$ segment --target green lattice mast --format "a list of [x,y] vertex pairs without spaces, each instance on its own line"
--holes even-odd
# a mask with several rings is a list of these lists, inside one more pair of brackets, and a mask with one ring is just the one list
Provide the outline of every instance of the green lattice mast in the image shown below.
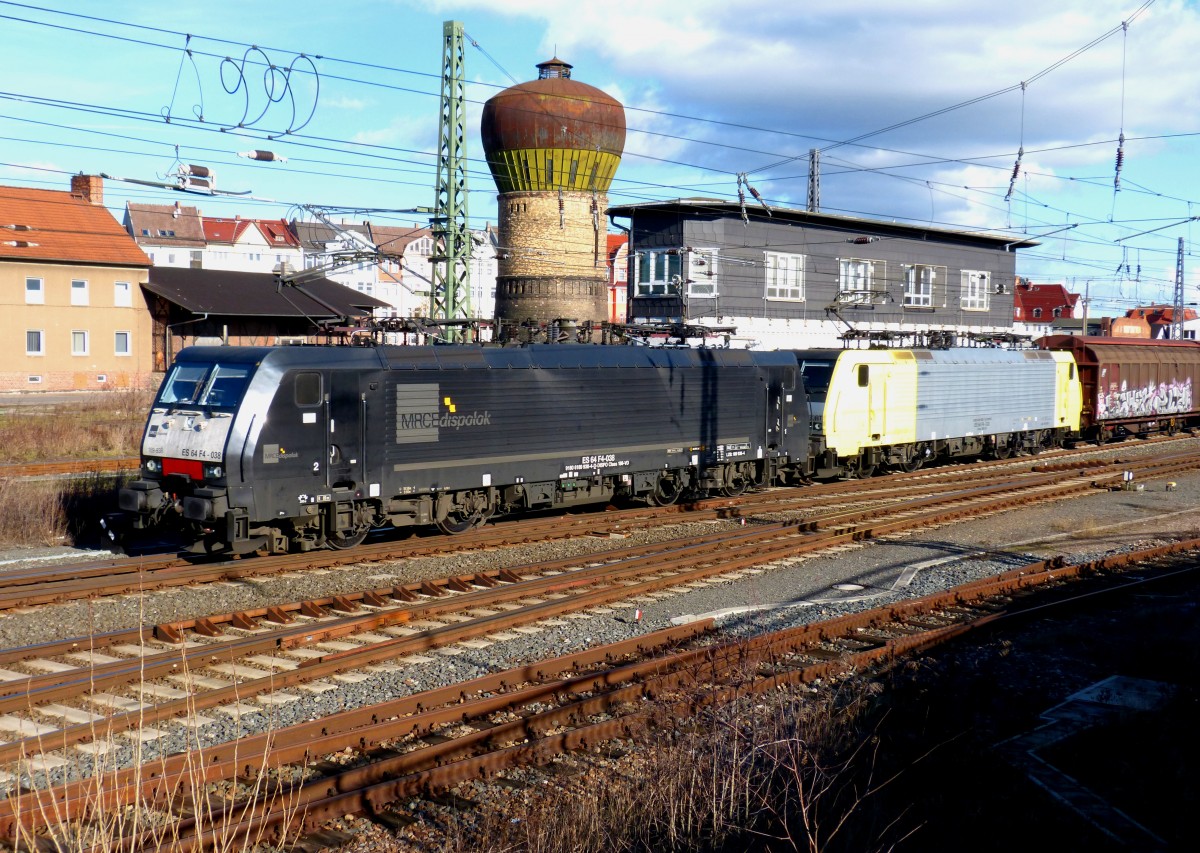
[[430,307],[431,319],[462,319],[470,316],[470,257],[471,243],[468,222],[468,204],[466,140],[466,111],[463,74],[465,64],[463,23],[448,20],[443,26],[444,46],[443,57],[437,191],[432,231],[434,240],[433,273]]

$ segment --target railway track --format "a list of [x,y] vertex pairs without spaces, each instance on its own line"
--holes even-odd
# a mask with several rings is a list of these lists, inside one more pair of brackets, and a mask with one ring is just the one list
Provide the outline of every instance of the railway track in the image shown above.
[[[554,620],[576,618],[696,584],[721,583],[760,564],[838,545],[942,524],[959,517],[999,512],[1022,501],[1052,500],[1101,488],[1117,488],[1128,470],[1141,479],[1170,476],[1200,464],[1195,456],[1181,453],[1146,461],[1022,462],[1014,475],[1011,459],[986,472],[975,466],[794,490],[811,503],[825,504],[826,512],[796,521],[765,522],[762,513],[787,510],[794,497],[773,492],[711,502],[718,505],[673,508],[691,518],[749,518],[755,523],[695,539],[615,551],[576,559],[281,604],[0,652],[0,741],[0,765],[11,762],[0,782],[42,785],[81,752],[98,757],[121,743],[151,742],[167,728],[197,728],[213,717],[234,719],[307,694],[315,695],[356,681],[366,671],[394,671],[421,657],[455,645],[489,643],[497,637]],[[264,560],[234,561],[220,569],[256,575]],[[960,481],[954,494],[933,496],[938,486],[921,480]],[[595,518],[630,526],[632,520],[608,512]],[[967,471],[981,474],[974,484],[964,481]],[[561,531],[563,517],[548,520]],[[435,544],[459,543],[439,536]],[[901,505],[881,510],[882,501]]]
[[[179,700],[150,707],[141,699],[104,697],[111,711],[131,706],[134,712],[109,719],[116,731],[175,717],[180,711],[223,705],[237,709],[240,699],[334,675],[350,666],[368,665],[489,634],[638,595],[653,595],[668,589],[841,544],[943,523],[966,514],[992,513],[1025,501],[1050,499],[1096,487],[1096,479],[1042,474],[1018,488],[1011,484],[982,487],[906,503],[889,514],[876,508],[831,513],[816,521],[768,523],[682,542],[672,541],[462,577],[370,589],[341,595],[222,614],[0,652],[0,713],[18,712],[76,696],[82,690],[108,689],[152,678],[188,681],[183,675],[206,666],[234,679],[232,685],[201,678],[214,690],[203,698],[163,686],[156,695]],[[0,747],[0,762],[27,754],[49,727],[11,715],[0,719],[0,730],[32,735]],[[64,744],[86,741],[93,733],[84,723],[63,730]],[[1178,463],[1154,462],[1160,471],[1174,472]],[[351,635],[369,638],[365,646],[342,639]],[[301,661],[278,656],[280,651],[301,655]],[[448,626],[430,621],[454,619]]]
[[[667,507],[642,507],[611,511],[506,520],[451,537],[436,536],[407,539],[383,538],[346,551],[325,551],[257,558],[199,562],[168,554],[115,558],[0,573],[0,611],[114,595],[138,594],[180,586],[257,578],[288,572],[327,569],[364,562],[398,560],[585,536],[603,536],[687,521],[746,520],[769,513],[806,513],[817,516],[853,506],[875,506],[932,495],[949,484],[1002,482],[1018,474],[1051,472],[1056,474],[1129,470],[1132,463],[1092,451],[1083,453],[1048,454],[1032,464],[1030,458],[940,467],[881,478],[835,482],[746,494],[735,498],[713,498]],[[1056,469],[1054,459],[1072,460]]]
[[[543,762],[564,751],[593,747],[615,738],[639,738],[655,728],[670,728],[708,706],[780,688],[829,680],[936,645],[1023,613],[1028,591],[1061,586],[1059,602],[1109,589],[1129,590],[1129,579],[1080,593],[1063,586],[1073,579],[1117,577],[1133,566],[1144,582],[1197,568],[1198,539],[1070,566],[1059,558],[1036,563],[939,594],[781,632],[740,640],[721,639],[709,619],[496,674],[469,682],[339,714],[224,746],[206,748],[202,764],[186,754],[158,761],[151,772],[133,768],[0,802],[0,835],[13,838],[38,826],[39,816],[54,814],[66,825],[89,821],[134,803],[172,821],[172,839],[179,849],[235,844],[295,825],[308,832],[332,817],[361,812],[380,813],[397,800],[425,796],[469,779],[485,778],[525,764]],[[254,794],[241,799],[235,795],[203,815],[175,811],[187,792],[237,779]],[[151,829],[123,834],[121,849],[155,845],[162,837]],[[350,761],[325,760],[348,750],[354,755]],[[270,779],[270,784],[249,785],[254,779]]]

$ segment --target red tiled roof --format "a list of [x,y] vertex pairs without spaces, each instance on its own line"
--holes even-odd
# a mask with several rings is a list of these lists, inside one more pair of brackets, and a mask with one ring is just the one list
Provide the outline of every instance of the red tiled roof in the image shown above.
[[210,244],[214,242],[234,244],[251,224],[253,220],[204,217],[202,219],[205,238]]
[[[1125,316],[1129,318],[1139,318],[1144,319],[1152,325],[1168,324],[1174,322],[1174,306],[1158,305],[1152,305],[1128,310]],[[1191,321],[1197,319],[1197,313],[1190,308],[1184,307],[1183,321]]]
[[297,248],[301,245],[285,220],[253,220],[269,246],[287,246]]
[[[1070,318],[1074,316],[1074,310],[1080,298],[1079,294],[1070,293],[1063,284],[1035,284],[1024,281],[1014,289],[1014,311],[1016,316],[1027,320],[1035,318],[1034,309],[1041,309],[1040,318],[1047,319],[1056,316]],[[1053,313],[1058,310],[1058,314]]]
[[[0,186],[0,260],[67,262],[125,266],[150,267],[149,259],[132,238],[105,207],[91,203],[66,191]],[[3,226],[17,226],[20,231]]]

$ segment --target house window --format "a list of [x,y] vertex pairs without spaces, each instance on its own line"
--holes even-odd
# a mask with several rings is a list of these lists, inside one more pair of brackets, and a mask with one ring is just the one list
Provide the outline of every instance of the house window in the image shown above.
[[764,261],[766,286],[765,298],[773,300],[804,301],[804,256],[797,254],[770,252],[764,252]]
[[142,228],[144,229],[141,229],[141,235],[144,236],[150,236],[150,230],[146,228]]
[[1056,318],[1060,318],[1062,315],[1062,307],[1057,307],[1053,309],[1053,316]]
[[26,354],[39,356],[44,355],[44,334],[42,330],[26,330]]
[[85,280],[71,280],[71,305],[76,306],[86,306],[89,304],[88,293],[88,282]]
[[132,307],[131,288],[131,284],[128,282],[114,282],[114,292],[113,303],[115,307]]
[[961,307],[965,310],[987,311],[989,307],[990,284],[991,276],[989,272],[976,270],[961,270]]
[[688,258],[687,292],[689,297],[696,297],[705,298],[717,296],[718,270],[718,254],[716,249],[694,249],[689,251]]
[[129,356],[131,353],[130,345],[131,335],[130,331],[116,331],[114,341],[114,353],[118,356]]
[[928,265],[905,265],[904,270],[904,307],[929,308],[934,307],[934,289],[937,282],[945,277],[945,268]]
[[25,302],[28,304],[44,304],[44,283],[42,278],[26,277],[26,289]]
[[843,303],[858,304],[871,304],[876,281],[884,277],[884,262],[862,259],[850,258],[848,259],[839,259],[839,301]]
[[167,229],[158,229],[157,234],[160,237],[175,237],[177,233],[173,230]]
[[169,253],[168,256],[168,262],[167,260],[168,265],[175,265],[175,253]]
[[1033,319],[1040,319],[1042,315],[1042,308],[1033,308]]
[[681,277],[681,259],[677,249],[672,253],[661,251],[638,252],[636,256],[637,277],[634,296],[679,295],[679,281]]
[[72,344],[72,355],[88,355],[88,332],[83,330],[74,330],[71,332]]

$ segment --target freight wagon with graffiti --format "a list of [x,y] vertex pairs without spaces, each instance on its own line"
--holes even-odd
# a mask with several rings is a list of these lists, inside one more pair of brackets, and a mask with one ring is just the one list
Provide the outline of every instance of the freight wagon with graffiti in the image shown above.
[[1083,390],[1081,436],[1087,440],[1104,441],[1124,435],[1162,431],[1173,432],[1195,420],[1198,414],[1194,390],[1200,386],[1200,343],[1192,341],[1155,341],[1069,336],[1050,336],[1039,342],[1042,348],[1071,352],[1075,358]]

